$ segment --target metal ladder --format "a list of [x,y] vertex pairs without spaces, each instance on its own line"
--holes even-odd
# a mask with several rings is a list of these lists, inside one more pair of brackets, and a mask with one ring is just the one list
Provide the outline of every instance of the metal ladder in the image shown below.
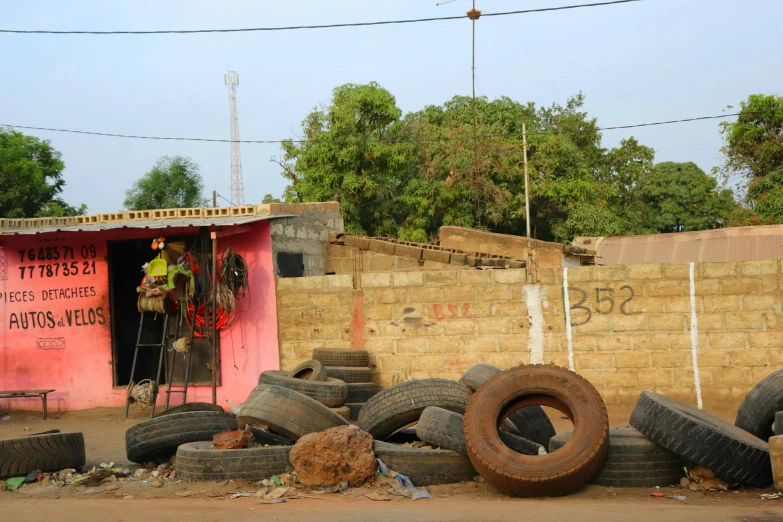
[[[130,375],[130,383],[134,383],[134,377],[139,350],[141,348],[159,348],[160,352],[157,372],[152,391],[151,402],[151,411],[150,418],[154,417],[159,384],[164,358],[164,353],[166,352],[168,331],[168,314],[163,314],[164,318],[163,331],[160,343],[141,343],[141,338],[146,311],[140,314],[140,320],[133,360]],[[131,402],[130,386],[126,400],[125,419],[127,419]]]
[[[172,383],[174,376],[174,369],[177,353],[173,348],[169,350],[172,352],[170,365],[168,357],[166,359],[168,369],[167,378],[166,401],[164,411],[169,410],[169,404],[172,393],[182,393],[182,404],[186,404],[189,379],[189,373],[191,366],[194,336],[195,320],[190,332],[191,348],[184,355],[184,378],[182,390],[172,390]],[[180,320],[176,323],[174,339],[179,339],[179,330],[181,322],[181,315]]]

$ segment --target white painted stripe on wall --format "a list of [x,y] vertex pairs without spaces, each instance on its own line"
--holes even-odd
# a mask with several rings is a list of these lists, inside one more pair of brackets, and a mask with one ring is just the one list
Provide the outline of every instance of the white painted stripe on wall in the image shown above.
[[526,284],[525,289],[526,303],[531,324],[528,334],[528,346],[531,364],[544,364],[544,323],[541,299],[541,287],[537,284]]
[[694,274],[695,268],[695,262],[689,263],[690,287],[691,323],[690,331],[691,339],[692,360],[694,379],[694,385],[696,393],[697,403],[698,408],[702,409],[703,406],[701,390],[700,377],[698,363],[698,327],[696,307]]
[[575,372],[573,352],[572,332],[570,310],[570,302],[568,286],[568,267],[563,267],[563,295],[564,303],[565,323],[567,343],[569,369]]

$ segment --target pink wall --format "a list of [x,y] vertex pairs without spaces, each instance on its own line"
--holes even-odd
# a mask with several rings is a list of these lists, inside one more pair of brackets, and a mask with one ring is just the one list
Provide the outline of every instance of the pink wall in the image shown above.
[[[0,389],[55,388],[56,392],[50,395],[49,411],[59,411],[125,405],[125,388],[113,388],[108,268],[105,260],[108,240],[152,237],[159,234],[179,235],[196,233],[196,228],[148,231],[131,229],[94,233],[53,234],[30,236],[0,236]],[[226,398],[239,405],[256,384],[261,371],[279,368],[275,291],[269,220],[235,230],[242,232],[218,240],[219,253],[230,244],[249,264],[250,308],[246,313],[239,312],[233,325],[221,331],[221,354],[222,386],[218,387],[218,404],[228,408]],[[41,409],[40,400],[0,400],[0,409]],[[211,387],[190,387],[188,401],[211,401]]]

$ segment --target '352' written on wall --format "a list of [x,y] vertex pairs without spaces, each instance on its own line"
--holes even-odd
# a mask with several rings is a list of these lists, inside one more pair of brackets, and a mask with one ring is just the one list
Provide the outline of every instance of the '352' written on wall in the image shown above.
[[[641,312],[631,312],[629,306],[635,295],[634,289],[629,285],[620,286],[618,293],[613,288],[597,287],[589,291],[576,287],[568,286],[571,317],[571,326],[579,326],[587,323],[592,319],[593,313],[604,314],[621,313],[628,316],[641,314]],[[573,314],[578,310],[586,313]]]
[[6,251],[6,260],[9,264],[5,291],[0,293],[0,304],[8,309],[7,326],[9,330],[41,330],[99,325],[107,324],[107,314],[101,302],[105,293],[98,291],[106,282],[94,278],[104,266],[101,258],[103,254],[95,244],[54,244],[32,248],[20,248],[16,250],[16,258],[11,257],[14,253]]

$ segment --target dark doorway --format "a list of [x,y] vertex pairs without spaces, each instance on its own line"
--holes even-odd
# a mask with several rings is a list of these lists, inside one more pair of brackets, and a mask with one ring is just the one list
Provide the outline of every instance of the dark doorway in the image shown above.
[[[128,386],[141,315],[137,308],[138,289],[143,277],[142,266],[154,257],[149,240],[113,241],[108,243],[109,269],[110,275],[111,319],[112,328],[114,365],[114,386]],[[136,382],[146,379],[155,379],[160,352],[155,348],[142,348],[139,352],[135,377]],[[161,343],[164,318],[161,313],[156,318],[151,314],[146,314],[141,343]],[[161,376],[161,382],[165,382],[165,376]]]
[[[155,256],[150,247],[151,239],[146,238],[137,240],[121,240],[108,242],[109,277],[114,376],[114,386],[128,386],[141,317],[137,307],[138,292],[137,287],[141,284],[143,275],[142,266]],[[211,345],[207,339],[195,338],[191,347],[190,385],[207,385],[211,383]],[[158,347],[141,347],[139,351],[134,378],[137,383],[144,379],[155,380],[160,354]],[[146,313],[144,319],[141,340],[142,344],[159,344],[163,334],[164,314]],[[180,313],[176,311],[169,314],[166,341],[167,348],[178,337],[189,335],[190,330]],[[209,240],[202,241],[198,236],[166,238],[170,241],[184,241],[188,251],[208,250]],[[173,385],[178,386],[184,382],[184,357],[178,354],[174,359],[174,370]],[[167,364],[171,359],[164,357],[164,366],[160,378],[161,385],[166,382]],[[210,256],[205,252],[203,261],[208,264]],[[218,385],[220,385],[220,372],[218,368]],[[220,357],[218,344],[218,362]]]

